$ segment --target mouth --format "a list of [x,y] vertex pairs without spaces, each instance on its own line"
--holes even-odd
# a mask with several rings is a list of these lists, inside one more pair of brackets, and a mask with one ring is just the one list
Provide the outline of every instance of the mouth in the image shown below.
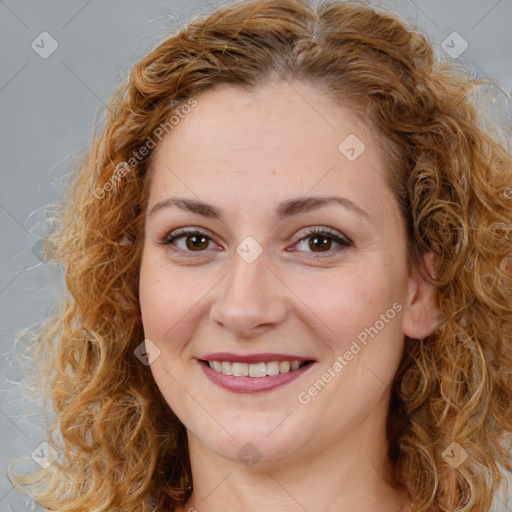
[[307,360],[301,361],[297,360],[265,361],[252,363],[233,361],[205,360],[199,359],[200,363],[207,366],[216,372],[227,376],[259,378],[270,377],[293,372],[313,363],[313,360]]
[[225,352],[205,355],[195,360],[203,373],[213,384],[233,393],[258,393],[269,392],[287,385],[298,379],[315,365],[316,360],[289,354],[278,354],[264,353],[248,355],[239,355]]

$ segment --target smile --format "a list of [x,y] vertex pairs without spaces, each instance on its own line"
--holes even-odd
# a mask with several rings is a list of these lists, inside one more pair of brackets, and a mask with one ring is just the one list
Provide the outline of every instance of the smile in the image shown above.
[[240,362],[232,356],[224,356],[233,360],[223,361],[224,357],[218,357],[214,360],[204,359],[195,359],[199,367],[207,378],[215,385],[234,393],[257,393],[268,392],[290,383],[297,379],[315,365],[315,360],[304,360],[300,361],[296,359],[286,360],[281,356],[279,361],[268,359],[264,361],[257,362],[256,356],[245,357],[255,362]]
[[297,370],[308,363],[304,361],[274,361],[254,363],[219,361],[208,361],[209,367],[219,373],[230,376],[243,377],[249,377],[258,378],[282,374]]

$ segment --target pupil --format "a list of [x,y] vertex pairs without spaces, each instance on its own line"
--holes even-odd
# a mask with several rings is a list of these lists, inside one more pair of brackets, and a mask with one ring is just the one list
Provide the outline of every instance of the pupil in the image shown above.
[[314,237],[312,240],[311,244],[310,242],[310,247],[313,249],[315,249],[315,244],[317,244],[319,240],[322,240],[326,243],[321,244],[321,247],[319,248],[322,248],[329,244],[330,240],[329,241],[328,237]]
[[[201,248],[201,246],[205,244],[204,243],[206,239],[206,237],[198,235],[192,235],[188,237],[187,242],[187,246],[188,248],[193,250],[194,249]],[[195,242],[199,239],[203,241],[198,244]],[[190,241],[191,239],[195,240],[191,243]]]

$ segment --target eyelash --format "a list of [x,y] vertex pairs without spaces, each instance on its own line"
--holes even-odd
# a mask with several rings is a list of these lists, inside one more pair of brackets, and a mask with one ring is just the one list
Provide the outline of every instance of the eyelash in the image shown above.
[[[352,241],[346,237],[328,228],[309,228],[307,232],[293,237],[299,242],[315,236],[327,238],[332,240],[342,246],[323,253],[315,253],[311,252],[314,258],[320,258],[329,257],[342,251],[347,249],[353,245]],[[164,238],[159,241],[159,244],[165,246],[172,245],[173,242],[181,238],[185,238],[188,236],[202,236],[212,241],[211,237],[207,233],[197,229],[188,229],[184,228],[168,234]],[[175,250],[182,252],[189,257],[200,257],[204,251],[197,251],[197,255],[192,251],[184,250],[175,248]],[[299,251],[303,253],[308,251]]]

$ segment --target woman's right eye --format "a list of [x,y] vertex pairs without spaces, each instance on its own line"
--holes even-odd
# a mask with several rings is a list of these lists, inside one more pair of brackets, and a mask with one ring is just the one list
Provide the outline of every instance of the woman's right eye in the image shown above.
[[[175,245],[179,251],[186,253],[203,252],[203,249],[208,249],[209,242],[214,242],[209,235],[196,229],[191,230],[185,229],[181,229],[167,235],[164,238],[160,243],[166,246],[171,245]],[[176,245],[176,241],[182,241],[182,248]]]

